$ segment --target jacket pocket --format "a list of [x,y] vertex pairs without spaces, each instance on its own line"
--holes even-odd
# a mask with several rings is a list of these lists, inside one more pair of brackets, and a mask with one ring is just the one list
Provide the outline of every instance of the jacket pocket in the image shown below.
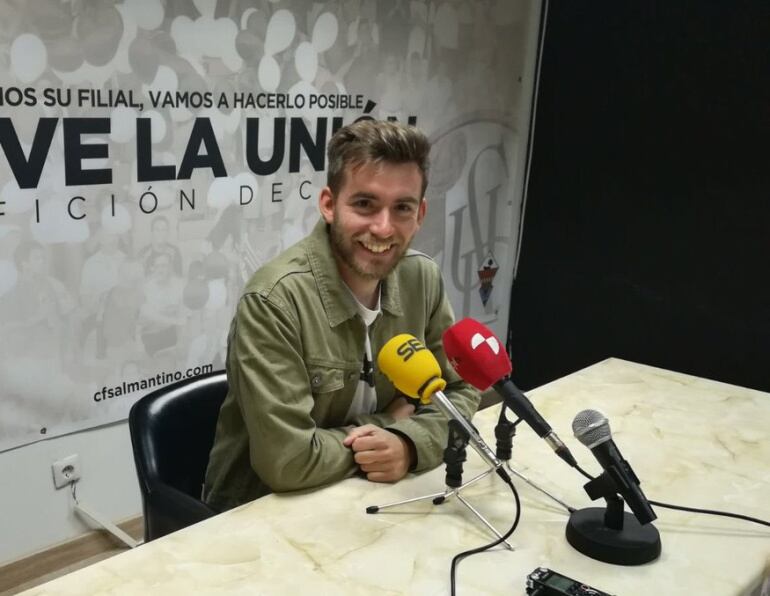
[[346,416],[353,398],[358,377],[358,372],[338,367],[333,367],[321,365],[308,365],[307,370],[310,382],[310,388],[314,399],[314,403],[311,415],[319,428],[326,428],[344,426]]
[[310,365],[307,370],[310,381],[311,392],[315,395],[336,391],[344,387],[345,380],[345,371],[340,368],[334,368],[326,366]]

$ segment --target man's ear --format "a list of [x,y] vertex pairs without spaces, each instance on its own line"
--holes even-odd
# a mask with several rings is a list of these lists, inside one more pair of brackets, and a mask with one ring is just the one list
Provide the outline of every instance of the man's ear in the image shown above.
[[418,209],[417,217],[417,221],[418,225],[421,225],[423,221],[427,211],[427,200],[423,197],[420,202]]
[[332,224],[334,217],[334,197],[330,188],[326,185],[321,191],[319,195],[319,209],[323,218],[327,224]]

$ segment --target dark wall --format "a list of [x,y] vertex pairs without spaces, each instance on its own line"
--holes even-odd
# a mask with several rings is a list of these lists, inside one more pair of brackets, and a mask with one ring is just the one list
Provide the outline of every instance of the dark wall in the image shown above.
[[512,292],[510,323],[515,380],[528,389],[611,356],[770,391],[770,51],[770,2],[645,0],[580,2],[557,0],[549,4],[520,261]]

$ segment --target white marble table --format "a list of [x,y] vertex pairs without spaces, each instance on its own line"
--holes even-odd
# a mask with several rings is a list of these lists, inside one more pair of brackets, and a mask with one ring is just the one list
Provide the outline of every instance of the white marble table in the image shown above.
[[[449,564],[455,553],[489,542],[489,535],[459,503],[450,501],[436,508],[427,502],[402,507],[393,513],[365,514],[365,507],[443,490],[443,468],[391,485],[378,485],[356,478],[306,494],[270,496],[25,592],[29,595],[112,594],[170,595],[209,594],[407,594],[414,595],[449,594]],[[729,510],[770,520],[770,394],[610,358],[531,392],[530,397],[588,471],[600,472],[590,452],[571,437],[570,424],[575,412],[589,407],[603,411],[609,418],[616,443],[636,471],[649,498],[672,503]],[[660,560],[640,567],[617,567],[591,560],[573,550],[564,538],[566,512],[519,480],[523,509],[520,526],[511,539],[516,551],[498,549],[463,560],[458,571],[458,595],[523,595],[525,575],[541,564],[617,595],[724,595],[756,592],[770,569],[770,528],[735,520],[656,509],[663,547]],[[543,441],[522,424],[514,444],[514,467],[578,508],[591,504],[582,489],[583,478],[553,455]],[[495,477],[487,477],[463,494],[499,528],[508,528],[515,512],[509,489]],[[498,407],[483,410],[473,421],[491,445]],[[465,478],[483,469],[481,461],[470,448]]]

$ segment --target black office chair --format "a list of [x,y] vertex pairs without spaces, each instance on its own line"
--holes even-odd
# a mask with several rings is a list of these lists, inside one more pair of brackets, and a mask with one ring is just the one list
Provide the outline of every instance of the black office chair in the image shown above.
[[143,503],[145,542],[150,541],[212,516],[217,513],[200,500],[201,492],[220,408],[227,393],[226,373],[219,371],[190,379],[186,379],[156,390],[137,401],[129,412],[129,426],[134,456]]

